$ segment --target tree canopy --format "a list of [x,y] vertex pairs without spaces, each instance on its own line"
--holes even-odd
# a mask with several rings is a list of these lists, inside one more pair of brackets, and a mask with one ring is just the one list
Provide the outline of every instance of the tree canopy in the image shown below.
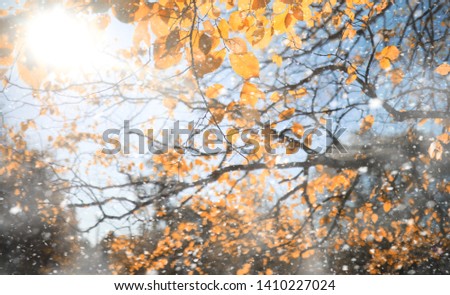
[[[0,251],[9,255],[7,273],[48,273],[66,268],[67,272],[87,271],[72,265],[81,262],[73,257],[90,247],[101,252],[100,267],[116,274],[263,274],[336,273],[349,274],[450,273],[450,227],[449,138],[450,124],[449,5],[448,1],[385,0],[190,0],[128,1],[103,0],[29,1],[4,7],[0,12],[0,101],[2,125],[0,147],[0,213]],[[38,229],[25,235],[29,229],[15,230],[15,219]],[[179,127],[186,131],[179,136],[173,131]],[[104,152],[114,146],[115,152]]]

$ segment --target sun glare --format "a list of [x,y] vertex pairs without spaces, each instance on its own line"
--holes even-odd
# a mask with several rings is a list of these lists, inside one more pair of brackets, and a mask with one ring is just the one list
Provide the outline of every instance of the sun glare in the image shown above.
[[91,64],[95,60],[98,53],[98,33],[95,28],[89,26],[87,20],[67,13],[61,9],[53,9],[55,10],[40,14],[32,18],[28,24],[27,33],[27,44],[34,56],[38,61],[54,67],[61,67],[65,68],[80,67]]

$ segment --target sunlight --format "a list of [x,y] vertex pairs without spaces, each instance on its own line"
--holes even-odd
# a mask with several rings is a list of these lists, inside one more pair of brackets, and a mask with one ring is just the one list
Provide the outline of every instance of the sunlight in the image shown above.
[[98,30],[89,26],[87,20],[67,13],[61,9],[53,9],[55,10],[40,14],[31,19],[27,27],[27,46],[32,49],[33,54],[38,61],[54,67],[65,68],[83,67],[92,63],[98,54]]

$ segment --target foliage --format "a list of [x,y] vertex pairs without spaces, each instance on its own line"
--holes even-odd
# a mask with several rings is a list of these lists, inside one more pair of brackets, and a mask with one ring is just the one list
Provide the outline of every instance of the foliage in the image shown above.
[[[448,3],[444,1],[382,0],[237,0],[83,1],[64,1],[64,10],[104,34],[121,40],[120,44],[106,48],[107,64],[88,63],[81,68],[50,65],[34,55],[27,41],[26,19],[59,5],[60,1],[28,1],[22,6],[3,11],[0,18],[0,74],[3,78],[2,98],[14,107],[6,117],[4,141],[2,145],[1,190],[7,192],[9,203],[14,197],[33,199],[24,178],[29,172],[37,182],[48,168],[52,174],[46,186],[50,192],[61,192],[55,202],[65,198],[80,216],[78,230],[90,233],[101,226],[112,230],[101,242],[112,273],[219,274],[291,274],[312,271],[316,273],[449,273],[450,195],[448,152],[450,123],[448,29]],[[185,140],[170,143],[167,153],[133,157],[123,151],[115,155],[100,153],[103,146],[101,130],[131,118],[133,128],[167,128],[173,120],[192,121],[200,131],[216,128],[226,139],[226,150],[214,153],[205,152],[200,145],[187,146]],[[346,139],[347,153],[341,154],[332,145],[318,153],[310,153],[320,142],[315,136],[305,136],[306,130],[316,130],[330,119],[337,123],[325,132],[333,144],[339,137],[340,125],[348,128]],[[262,143],[254,154],[234,136],[246,129],[269,130],[275,154],[269,153]],[[34,152],[27,151],[27,142],[37,143],[36,132],[44,137],[44,148],[51,151],[47,161],[28,161]],[[56,218],[69,212],[56,211],[39,221],[55,225],[57,234],[72,235]],[[253,140],[263,142],[265,135],[261,132],[251,134]],[[70,263],[55,253],[58,265]],[[166,144],[158,136],[155,142],[159,148]]]

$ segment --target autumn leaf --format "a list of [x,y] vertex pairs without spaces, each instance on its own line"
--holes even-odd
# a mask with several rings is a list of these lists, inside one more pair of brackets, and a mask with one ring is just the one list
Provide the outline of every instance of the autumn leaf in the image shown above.
[[385,70],[389,69],[391,65],[391,64],[388,58],[382,58],[380,61],[380,67]]
[[258,60],[253,53],[249,52],[250,53],[234,54],[230,54],[230,62],[233,69],[238,75],[245,79],[249,79],[253,77],[259,77],[259,64]]
[[296,34],[292,33],[288,33],[287,36],[287,44],[291,49],[296,50],[300,49],[302,45],[302,41],[300,37]]
[[381,56],[387,58],[391,61],[393,61],[397,59],[400,53],[400,52],[396,46],[386,46],[381,52]]
[[445,76],[446,74],[447,76],[450,71],[450,65],[446,63],[444,63],[442,64],[436,68],[435,72],[439,74]]
[[277,64],[278,67],[281,67],[283,59],[282,58],[282,57],[276,54],[275,53],[272,57],[272,61],[276,64]]
[[443,148],[440,142],[436,140],[430,144],[428,151],[428,153],[431,159],[442,160]]
[[155,62],[155,67],[159,69],[166,69],[171,67],[177,64],[181,61],[182,56],[181,49],[182,45],[179,41],[180,39],[179,30],[174,30],[169,35],[165,36],[159,38],[155,41],[154,46],[153,54]]
[[289,108],[291,109],[287,109],[280,113],[279,116],[280,120],[286,120],[290,118],[294,115],[295,111],[295,108]]
[[239,275],[245,275],[249,273],[251,268],[251,264],[249,263],[247,263],[243,265],[241,269],[238,270],[236,274]]
[[215,52],[210,52],[205,58],[204,62],[200,62],[195,64],[195,69],[199,77],[203,77],[205,75],[214,71],[222,65],[220,64],[222,64],[226,54],[226,51],[227,50],[223,49]]
[[243,18],[240,11],[235,11],[230,14],[229,20],[228,22],[231,29],[231,30],[235,31],[239,31],[243,26]]
[[315,251],[316,250],[311,250],[313,249],[309,250],[308,250],[302,253],[302,255],[301,255],[303,259],[309,258],[310,256],[314,255]]
[[248,82],[245,82],[242,89],[240,97],[241,99],[241,103],[245,105],[249,103],[252,107],[256,107],[255,106],[258,101],[258,100],[263,99],[265,98],[265,94],[260,90],[258,89],[256,85]]
[[293,90],[289,90],[289,94],[293,96],[296,99],[298,99],[306,95],[307,93],[307,89],[303,87],[298,89]]
[[29,67],[29,65],[25,63],[21,62],[19,62],[17,67],[18,71],[19,74],[22,80],[33,88],[35,89],[39,89],[46,74],[45,70],[41,67],[37,66]]
[[235,37],[237,38],[234,38],[228,39],[224,41],[226,46],[234,53],[237,54],[242,54],[247,52],[247,46],[245,41],[241,38]]
[[229,34],[230,26],[226,20],[225,19],[221,19],[217,27],[218,31],[218,35],[225,40],[229,38]]
[[177,104],[177,100],[174,98],[167,98],[163,99],[163,104],[166,108],[170,109],[174,109],[175,108]]
[[390,72],[392,84],[396,85],[400,84],[403,79],[404,75],[403,71],[400,69],[396,69]]
[[299,123],[295,122],[294,124],[293,122],[293,125],[291,129],[294,134],[295,135],[299,138],[301,138],[302,137],[304,133],[304,129],[303,125],[302,125]]
[[374,123],[374,119],[375,120],[373,115],[369,115],[365,117],[361,123],[360,128],[360,133],[362,134],[366,132],[371,129]]
[[386,46],[382,51],[375,54],[375,58],[380,61],[380,67],[385,70],[389,69],[391,65],[391,62],[395,61],[399,56],[400,52],[396,46]]
[[206,55],[210,52],[212,48],[213,42],[212,38],[208,34],[204,33],[200,36],[199,41],[199,49]]
[[350,84],[357,79],[356,71],[356,67],[353,65],[351,65],[347,67],[347,72],[349,75],[349,76],[346,80],[346,84],[348,85]]
[[152,46],[151,45],[150,40],[151,39],[149,31],[149,22],[147,21],[140,21],[142,22],[138,22],[133,35],[133,43],[136,48],[139,48],[140,43],[142,42],[148,47]]
[[356,31],[351,24],[348,24],[345,28],[343,32],[342,39],[343,40],[347,39],[347,38],[351,40],[352,39],[353,39],[356,34]]
[[376,223],[378,220],[378,215],[374,213],[371,215],[371,219],[373,223]]
[[385,212],[389,212],[391,208],[391,203],[390,201],[386,201],[383,205],[383,208]]
[[355,81],[357,79],[357,75],[355,74],[351,74],[346,80],[346,84],[348,85]]
[[213,99],[218,97],[220,93],[223,88],[223,85],[219,84],[214,84],[206,89],[205,94],[207,97]]

